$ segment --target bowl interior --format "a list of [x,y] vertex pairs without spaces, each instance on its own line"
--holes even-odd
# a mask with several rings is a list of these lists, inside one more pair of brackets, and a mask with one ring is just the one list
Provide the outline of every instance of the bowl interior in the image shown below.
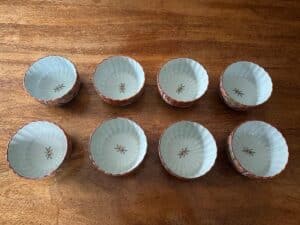
[[249,171],[255,175],[265,177],[273,176],[281,172],[284,168],[287,163],[288,159],[288,147],[284,138],[278,130],[270,125],[264,122],[258,121],[251,121],[243,124],[236,130],[233,136],[232,145],[233,152],[235,156],[242,166],[248,171]]
[[96,71],[94,75],[94,84],[96,88],[100,93],[106,97],[117,100],[123,100],[132,97],[138,93],[142,88],[144,84],[145,80],[144,72],[140,64],[136,61],[131,58],[122,56],[115,56],[107,59],[98,65]]
[[26,90],[34,97],[43,100],[51,100],[59,98],[63,96],[70,91],[75,84],[77,78],[76,69],[74,65],[68,60],[62,57],[58,56],[49,56],[40,59],[32,64],[26,73],[24,83]]
[[271,95],[272,91],[272,82],[270,77],[266,71],[261,67],[256,64],[249,62],[236,62],[227,67],[223,75],[223,85],[225,90],[232,99],[239,103],[246,105],[258,105],[268,100]]
[[216,158],[217,152],[217,147],[214,139],[210,132],[206,128],[199,124],[193,122],[183,121],[174,124],[168,128],[162,136],[160,142],[160,151],[161,159],[167,168],[178,176],[188,178],[195,178],[203,175],[210,170],[214,163]]
[[159,74],[158,80],[161,88],[168,96],[176,100],[181,101],[192,101],[199,98],[204,94],[207,89],[208,83],[208,76],[206,70],[197,62],[191,59],[183,58],[179,58],[170,61],[163,66]]
[[45,176],[56,170],[65,158],[67,151],[67,139],[63,131],[56,125],[52,123],[44,121],[39,121],[37,122],[33,122],[26,125],[17,132],[11,139],[8,149],[8,160],[10,165],[15,172],[22,176],[30,178],[40,178]]
[[142,129],[134,122],[130,120],[122,118],[117,118],[110,120],[106,121],[97,128],[93,134],[91,138],[90,152],[93,160],[98,167],[105,172],[113,175],[124,174],[130,171],[139,165],[139,164],[143,159],[146,153],[147,146],[147,142],[146,137]]

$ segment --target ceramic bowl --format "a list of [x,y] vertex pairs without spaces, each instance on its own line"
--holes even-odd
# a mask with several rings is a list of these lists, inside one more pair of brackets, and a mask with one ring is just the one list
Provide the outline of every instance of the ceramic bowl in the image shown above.
[[57,125],[53,123],[45,121],[35,121],[27,124],[17,131],[15,135],[11,139],[8,145],[7,156],[8,163],[11,169],[19,176],[31,179],[39,179],[53,174],[59,167],[70,152],[71,150],[71,142],[64,130]]
[[260,121],[247,121],[236,128],[230,135],[228,139],[229,151],[229,157],[237,171],[246,176],[258,178],[270,178],[280,173],[286,167],[288,160],[288,147],[285,139],[281,133],[274,127],[267,123]]
[[29,94],[36,99],[41,102],[45,104],[52,105],[60,105],[68,102],[72,100],[77,94],[79,90],[80,86],[80,81],[75,67],[73,63],[67,59],[63,57],[59,56],[48,56],[38,60],[31,65],[27,71],[24,78],[24,87]]
[[270,97],[272,92],[272,81],[268,73],[261,67],[255,63],[243,61],[239,61],[228,66],[223,74],[220,79],[220,92],[223,99],[226,104],[233,109],[243,111],[248,109],[262,104],[267,101]]
[[211,133],[204,127],[198,123],[187,121],[182,121],[174,124],[167,128],[161,137],[159,143],[159,154],[163,167],[171,174],[180,178],[191,179],[199,177],[204,175],[211,169],[215,162],[217,154],[217,148],[215,140]]
[[93,81],[96,90],[103,100],[108,103],[112,105],[117,105],[122,106],[127,105],[137,100],[137,99],[142,93],[143,88],[145,83],[145,75],[142,66],[138,62],[133,59],[129,57],[123,56],[113,56],[103,61],[98,65],[94,74]]
[[208,75],[206,71],[203,66],[194,60],[186,58],[177,58],[179,59],[174,59],[168,62],[163,66],[158,75],[157,80],[158,89],[161,96],[165,102],[173,106],[180,107],[188,107],[195,103],[206,92],[209,82]]
[[95,167],[101,171],[107,174],[112,175],[124,175],[132,171],[140,165],[144,158],[147,150],[147,140],[143,130],[139,125],[132,121],[128,119],[124,118],[114,118],[116,119],[111,119],[104,122],[98,127],[94,131],[91,136],[90,143],[90,158]]

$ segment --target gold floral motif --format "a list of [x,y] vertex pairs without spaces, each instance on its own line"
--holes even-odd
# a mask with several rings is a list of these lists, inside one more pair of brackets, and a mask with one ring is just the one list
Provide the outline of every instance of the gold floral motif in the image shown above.
[[57,85],[54,89],[55,92],[61,91],[65,86],[63,85],[65,84],[61,84]]
[[240,90],[238,88],[234,88],[233,91],[237,96],[242,97],[244,96],[244,93]]
[[187,147],[185,147],[181,149],[178,154],[179,158],[182,158],[188,155],[189,151]]
[[177,88],[176,91],[177,95],[178,94],[182,93],[185,87],[184,84],[181,83]]
[[128,151],[127,150],[124,146],[117,144],[115,148],[113,149],[118,150],[116,151],[122,154],[124,154]]
[[45,155],[47,160],[52,159],[53,153],[53,148],[52,150],[51,146],[47,147],[45,149]]

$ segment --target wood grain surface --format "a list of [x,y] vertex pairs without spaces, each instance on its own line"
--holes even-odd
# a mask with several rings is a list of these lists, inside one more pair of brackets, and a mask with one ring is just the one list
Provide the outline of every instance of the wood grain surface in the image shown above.
[[[16,0],[0,0],[0,114],[1,118],[0,137],[1,152],[0,159],[0,224],[47,224],[160,225],[214,225],[218,224],[227,225],[296,225],[300,224],[300,73],[299,59],[300,47],[300,2],[268,0],[263,1],[243,0],[214,1],[210,0],[179,1],[71,0],[62,1]],[[71,135],[74,147],[71,157],[54,177],[39,181],[31,181],[17,177],[7,166],[5,155],[9,138],[22,124],[39,119],[53,121],[59,124]],[[239,175],[230,164],[226,155],[226,139],[232,129],[241,122],[251,119],[265,120],[281,130],[288,142],[290,154],[288,166],[282,174],[269,181],[252,180]],[[148,138],[149,148],[145,160],[135,173],[125,177],[111,177],[98,172],[90,163],[87,153],[89,135],[102,120],[117,116],[128,117],[141,125]],[[159,137],[165,128],[178,120],[190,120],[199,122],[209,129],[216,138],[218,149],[216,164],[208,174],[193,181],[182,181],[168,175],[160,164],[157,150]],[[50,107],[40,104],[26,94],[22,86],[23,75],[30,63],[38,58],[50,54],[56,54],[68,57],[76,64],[83,84],[78,96],[64,107]],[[228,64],[239,60],[249,60],[262,65],[271,75],[274,85],[273,95],[265,105],[245,113],[232,111],[222,103],[219,97],[218,86],[219,77]],[[124,108],[110,106],[102,102],[92,85],[91,80],[96,65],[103,59],[112,55],[128,55],[139,61],[144,68],[146,75],[145,93],[136,103]],[[159,96],[156,84],[156,75],[162,65],[171,58],[190,57],[202,63],[211,77],[208,91],[195,106],[187,109],[177,109],[167,105]]]

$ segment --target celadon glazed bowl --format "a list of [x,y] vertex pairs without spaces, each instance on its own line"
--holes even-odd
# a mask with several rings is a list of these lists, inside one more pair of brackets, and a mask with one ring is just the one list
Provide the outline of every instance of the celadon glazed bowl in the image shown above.
[[276,128],[265,122],[261,121],[247,121],[233,130],[228,139],[228,149],[229,157],[235,169],[240,173],[248,177],[261,178],[271,178],[283,171],[287,164],[289,155],[288,146],[284,137]]
[[184,108],[192,105],[203,96],[207,89],[208,88],[209,80],[207,72],[203,66],[195,60],[187,58],[178,58],[167,62],[161,69],[158,75],[157,80],[158,89],[161,96],[164,101],[169,104],[173,106],[180,107]]
[[220,90],[221,96],[226,104],[231,108],[235,110],[244,111],[262,104],[267,101],[270,97],[272,93],[272,86],[273,86],[271,78],[267,72],[260,66],[254,63],[245,61],[239,61],[228,66],[224,72],[220,79]]
[[63,57],[59,56],[48,56],[39,59],[31,65],[25,74],[24,81],[24,88],[32,97],[45,104],[52,105],[61,105],[70,101],[76,96],[80,88],[80,81],[75,67],[73,63],[69,60]]
[[54,123],[46,121],[36,121],[27,124],[18,130],[14,136],[11,139],[8,145],[7,156],[8,163],[11,169],[19,176],[32,179],[39,179],[53,174],[61,165],[71,150],[71,142],[64,130]]
[[125,56],[113,56],[104,60],[98,65],[94,74],[93,81],[94,86],[97,92],[103,100],[107,103],[113,105],[124,106],[132,103],[137,100],[142,93],[144,87],[145,81],[145,75],[142,66],[135,60],[129,57]]
[[147,149],[147,141],[145,133],[139,125],[133,121],[125,118],[116,118],[114,119],[106,120],[99,126],[95,130],[91,135],[89,153],[90,151],[90,158],[94,166],[99,170],[107,174],[116,176],[120,175],[124,175],[132,171],[140,165],[146,155]]
[[214,164],[217,156],[217,146],[214,138],[210,132],[205,127],[198,123],[187,121],[180,121],[168,127],[162,135],[159,142],[159,156],[162,164],[169,173],[179,178],[192,179],[202,176],[210,170]]

